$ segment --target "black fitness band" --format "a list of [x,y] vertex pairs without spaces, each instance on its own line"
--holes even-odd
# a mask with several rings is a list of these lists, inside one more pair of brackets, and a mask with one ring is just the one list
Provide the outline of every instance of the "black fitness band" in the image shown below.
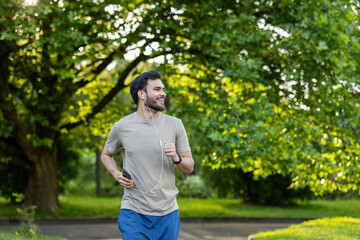
[[182,159],[179,153],[177,153],[178,156],[180,160],[178,162],[174,162],[174,164],[180,164],[182,161]]

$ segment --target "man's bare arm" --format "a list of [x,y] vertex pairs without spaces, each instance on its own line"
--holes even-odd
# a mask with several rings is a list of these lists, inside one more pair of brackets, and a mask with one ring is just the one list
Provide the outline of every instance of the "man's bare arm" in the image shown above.
[[120,184],[122,186],[126,188],[133,188],[133,181],[128,179],[123,176],[122,172],[120,172],[114,160],[114,154],[108,151],[108,150],[105,146],[104,148],[101,155],[101,159],[103,164],[107,170]]
[[[190,151],[186,152],[180,153],[180,155],[182,159],[181,163],[177,164],[176,165],[179,171],[180,171],[186,174],[191,174],[193,171],[194,165],[194,161],[192,157],[192,155]],[[164,142],[164,150],[166,154],[171,160],[172,162],[176,163],[180,161],[180,159],[176,150],[176,147],[174,143],[166,142]]]
[[[184,172],[182,173],[188,174],[188,175],[192,173],[194,169],[194,161],[192,157],[192,155],[190,151],[186,152],[180,153],[180,155],[182,159],[181,163],[177,164],[176,165],[179,171]],[[177,161],[178,162],[180,159]]]

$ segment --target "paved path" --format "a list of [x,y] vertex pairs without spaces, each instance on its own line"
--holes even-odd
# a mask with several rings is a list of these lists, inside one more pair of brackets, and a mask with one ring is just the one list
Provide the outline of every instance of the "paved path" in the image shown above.
[[[286,228],[291,225],[299,223],[304,220],[296,219],[279,219],[223,219],[201,220],[191,219],[193,220],[183,220],[179,240],[247,240],[248,236],[257,232],[264,231],[270,231],[282,228]],[[37,222],[42,233],[46,235],[52,235],[65,237],[69,240],[118,240],[122,239],[115,219],[95,219],[93,220],[64,220],[46,221],[42,220]],[[15,225],[5,221],[0,221],[0,230],[9,230],[17,226]]]

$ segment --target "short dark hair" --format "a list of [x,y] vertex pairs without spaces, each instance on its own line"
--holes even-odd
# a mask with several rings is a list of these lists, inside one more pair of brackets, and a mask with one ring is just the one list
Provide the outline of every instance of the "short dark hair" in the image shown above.
[[146,87],[149,79],[151,80],[160,79],[161,81],[161,75],[158,71],[154,70],[152,70],[148,72],[145,72],[135,78],[130,85],[130,93],[132,97],[135,104],[138,104],[138,96],[137,92],[140,90],[142,90],[146,91]]

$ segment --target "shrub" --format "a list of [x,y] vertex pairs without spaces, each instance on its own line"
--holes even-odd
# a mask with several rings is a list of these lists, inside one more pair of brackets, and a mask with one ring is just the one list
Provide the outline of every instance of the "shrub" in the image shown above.
[[188,176],[183,180],[176,184],[179,189],[179,197],[188,198],[209,198],[213,196],[213,195],[209,188],[207,188],[204,182],[200,177],[201,176],[193,175],[190,176]]
[[266,178],[262,178],[255,180],[252,172],[245,173],[240,169],[225,169],[213,170],[205,167],[204,172],[204,177],[206,177],[206,181],[213,187],[219,197],[239,197],[243,198],[245,202],[263,205],[289,205],[294,203],[298,200],[309,200],[313,198],[313,194],[308,188],[295,190],[289,188],[291,184],[291,176],[283,176],[279,174],[273,175]]

